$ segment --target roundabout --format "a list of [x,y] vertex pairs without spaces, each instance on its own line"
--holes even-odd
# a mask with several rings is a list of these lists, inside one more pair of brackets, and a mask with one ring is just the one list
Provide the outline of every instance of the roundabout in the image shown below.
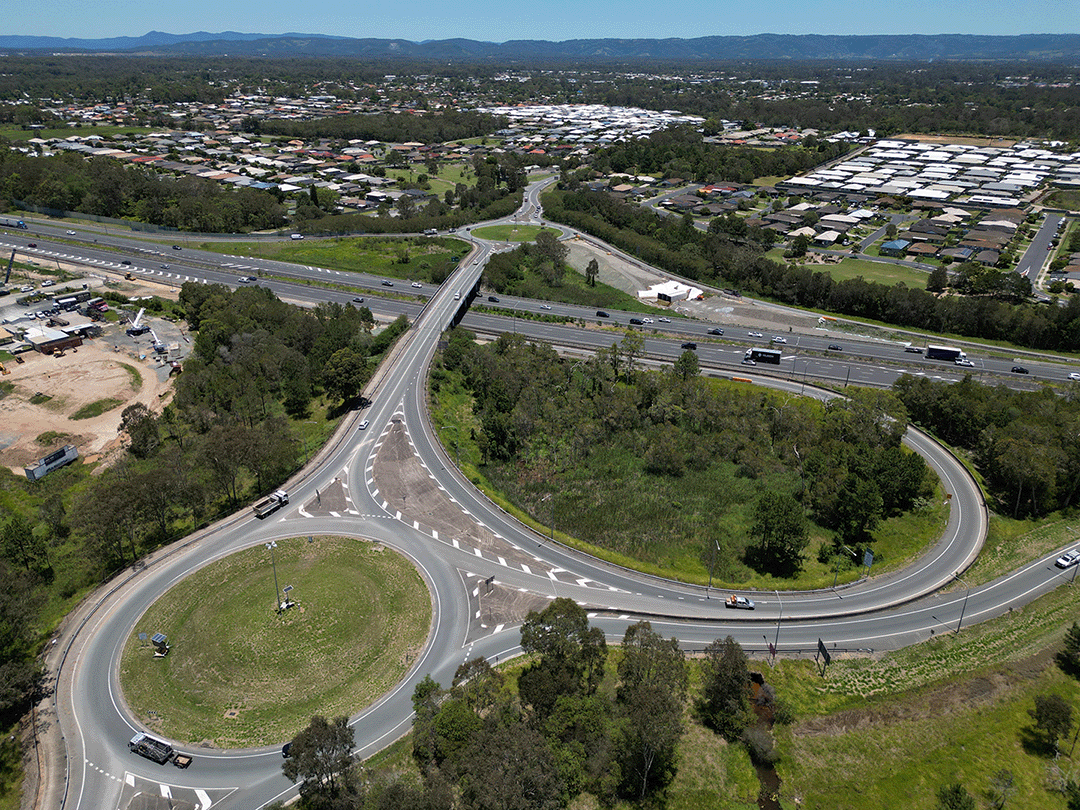
[[[153,733],[189,745],[226,749],[271,745],[293,737],[315,714],[350,715],[373,702],[401,679],[421,651],[430,627],[431,607],[425,584],[408,561],[381,545],[340,537],[320,537],[277,540],[273,561],[264,545],[252,547],[211,563],[174,585],[137,620],[124,648],[120,669],[120,684],[127,707]],[[290,608],[275,612],[275,576],[289,590]],[[162,658],[146,640],[158,632],[169,638],[170,651]]]
[[[839,655],[896,649],[1003,614],[1062,584],[1053,569],[1053,554],[985,585],[938,593],[961,575],[978,553],[986,533],[986,508],[976,483],[960,462],[926,435],[909,429],[907,441],[934,469],[950,497],[948,525],[942,537],[910,566],[848,587],[800,593],[755,592],[756,611],[728,611],[704,588],[641,575],[545,541],[481,495],[441,448],[427,420],[427,369],[439,339],[462,305],[453,294],[474,285],[495,245],[473,238],[474,252],[432,298],[380,368],[368,389],[372,405],[351,417],[302,474],[286,484],[291,503],[263,522],[244,511],[147,559],[139,569],[126,572],[71,618],[71,629],[47,661],[56,678],[55,708],[67,755],[62,791],[46,805],[64,808],[125,808],[134,792],[188,797],[198,808],[260,808],[295,795],[297,788],[281,774],[280,745],[291,731],[260,747],[196,748],[191,769],[166,773],[126,750],[132,732],[147,726],[143,716],[133,718],[120,696],[121,651],[142,628],[138,619],[166,593],[206,566],[245,549],[261,556],[263,573],[250,582],[254,601],[270,616],[274,590],[263,543],[277,541],[279,551],[296,537],[340,535],[363,536],[405,555],[430,590],[431,621],[426,645],[392,687],[352,719],[358,758],[367,758],[410,730],[413,689],[426,675],[447,686],[460,663],[481,656],[495,664],[519,652],[518,622],[512,611],[566,596],[580,603],[612,642],[638,619],[648,619],[664,636],[677,636],[683,649],[695,650],[729,634],[751,651],[760,652],[765,631],[783,654],[812,656],[820,645]],[[401,489],[382,463],[414,464],[413,488]],[[550,340],[598,341],[592,350],[611,344],[610,336],[564,331]],[[444,499],[458,511],[459,520],[435,520],[433,498]],[[797,380],[753,381],[799,393]],[[297,605],[308,605],[298,578],[294,584]],[[317,671],[300,676],[320,689]],[[493,612],[490,601],[503,598],[503,613]],[[649,341],[645,349],[658,357],[667,356]],[[170,637],[176,653],[184,641]],[[192,732],[194,742],[213,737]]]

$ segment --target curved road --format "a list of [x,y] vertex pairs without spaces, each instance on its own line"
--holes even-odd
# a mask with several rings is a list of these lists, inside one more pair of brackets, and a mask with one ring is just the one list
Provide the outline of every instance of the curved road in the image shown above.
[[[69,645],[57,683],[57,706],[67,745],[69,775],[63,808],[123,807],[127,796],[141,790],[185,798],[200,807],[251,808],[294,795],[295,789],[281,774],[279,748],[230,752],[194,750],[195,762],[189,770],[164,769],[127,751],[126,741],[139,726],[124,708],[117,689],[118,655],[138,616],[171,584],[219,557],[267,540],[319,533],[343,534],[382,542],[412,558],[433,592],[434,623],[427,648],[401,685],[353,719],[359,755],[367,756],[409,730],[412,687],[428,673],[446,685],[461,662],[477,655],[505,657],[517,651],[517,627],[484,627],[475,620],[481,606],[478,584],[491,577],[495,586],[548,598],[554,595],[575,598],[613,639],[631,622],[643,616],[690,648],[699,648],[729,633],[750,649],[760,649],[764,634],[778,637],[780,651],[813,651],[819,638],[835,649],[884,649],[910,644],[960,624],[988,619],[1055,587],[1065,576],[1054,576],[1051,556],[980,588],[930,597],[974,560],[985,534],[986,508],[964,467],[925,436],[910,430],[906,441],[927,458],[953,497],[948,528],[939,542],[907,569],[836,590],[756,596],[757,612],[724,611],[715,591],[639,575],[545,542],[479,495],[445,457],[425,418],[424,379],[439,336],[466,300],[493,245],[471,237],[476,250],[422,308],[412,328],[377,374],[367,430],[341,434],[289,488],[291,504],[263,522],[243,512],[147,560],[145,568],[127,575],[97,604],[83,608],[87,619],[65,643]],[[487,541],[480,543],[426,524],[403,503],[387,503],[375,477],[379,449],[387,442],[407,443],[419,468],[426,469],[432,483],[430,498],[451,502]],[[316,491],[329,492],[339,486],[349,508],[337,516],[320,513]],[[562,335],[598,334],[609,343],[620,336],[559,326]],[[765,382],[792,391],[807,390],[796,378]],[[522,209],[528,217],[540,217],[535,192]],[[671,352],[671,344],[656,340],[656,353]]]

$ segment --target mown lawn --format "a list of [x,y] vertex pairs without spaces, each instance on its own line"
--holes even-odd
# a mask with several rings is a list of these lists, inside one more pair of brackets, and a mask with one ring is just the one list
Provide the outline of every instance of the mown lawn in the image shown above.
[[[289,739],[317,713],[329,716],[354,713],[391,688],[407,672],[426,639],[432,610],[426,586],[410,562],[380,545],[338,536],[279,540],[273,559],[262,543],[213,563],[173,586],[136,622],[124,650],[119,673],[123,692],[134,713],[151,728],[173,739],[230,748],[276,743]],[[166,658],[155,658],[152,649],[138,634],[165,633],[172,647]],[[289,596],[298,604],[279,614],[275,610],[275,564],[277,584],[294,586]]]

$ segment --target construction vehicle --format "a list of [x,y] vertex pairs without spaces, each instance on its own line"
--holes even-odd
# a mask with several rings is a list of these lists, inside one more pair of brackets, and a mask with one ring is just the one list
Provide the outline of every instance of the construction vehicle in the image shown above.
[[277,490],[254,504],[253,509],[255,515],[261,519],[270,514],[289,502],[288,494],[283,490]]
[[127,335],[132,336],[138,336],[151,331],[149,326],[142,323],[142,318],[146,308],[141,308],[131,325],[126,331]]

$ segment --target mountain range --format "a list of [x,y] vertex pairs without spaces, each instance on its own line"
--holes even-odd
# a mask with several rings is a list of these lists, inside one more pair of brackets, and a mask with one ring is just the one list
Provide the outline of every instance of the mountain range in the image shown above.
[[581,62],[641,61],[816,60],[930,61],[935,60],[984,60],[1080,63],[1080,34],[1040,34],[1000,36],[948,34],[926,35],[790,35],[716,36],[686,39],[587,39],[562,41],[518,40],[496,43],[459,38],[418,42],[401,39],[353,38],[316,34],[266,34],[238,32],[171,34],[154,31],[140,37],[81,39],[35,36],[0,35],[0,50],[10,53],[116,53],[134,55],[191,56],[310,57],[477,61],[498,63],[570,60]]

